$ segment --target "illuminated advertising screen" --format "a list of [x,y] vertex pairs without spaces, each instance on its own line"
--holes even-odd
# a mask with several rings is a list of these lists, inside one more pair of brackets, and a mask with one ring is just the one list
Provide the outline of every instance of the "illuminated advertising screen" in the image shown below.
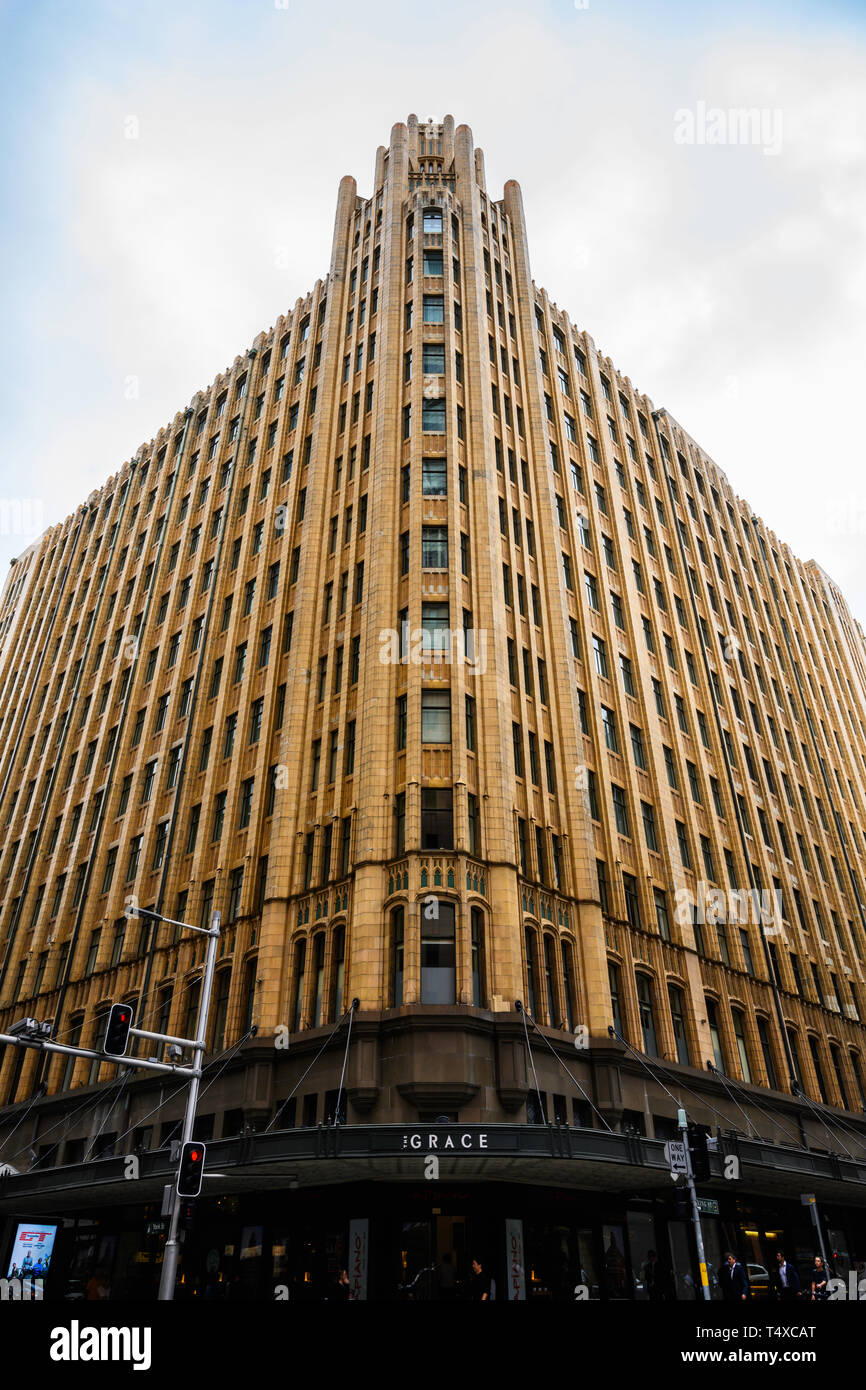
[[6,1278],[19,1278],[23,1275],[29,1275],[34,1278],[42,1277],[48,1274],[57,1229],[57,1225],[38,1221],[18,1224]]

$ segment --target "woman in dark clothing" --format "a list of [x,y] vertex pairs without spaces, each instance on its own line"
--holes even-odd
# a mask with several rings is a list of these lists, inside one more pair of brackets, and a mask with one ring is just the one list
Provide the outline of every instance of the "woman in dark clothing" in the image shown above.
[[828,1274],[821,1256],[815,1256],[813,1269],[811,1273],[811,1295],[812,1301],[827,1299],[827,1288]]

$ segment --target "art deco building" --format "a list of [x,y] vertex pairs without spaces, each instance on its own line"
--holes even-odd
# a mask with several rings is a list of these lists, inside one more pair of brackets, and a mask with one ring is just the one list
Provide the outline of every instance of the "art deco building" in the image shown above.
[[[52,1021],[59,1040],[97,1047],[111,1001],[133,1001],[141,1027],[188,1038],[195,1028],[203,938],[126,915],[135,903],[182,922],[223,917],[200,1126],[224,1179],[197,1216],[221,1261],[217,1284],[233,1279],[248,1229],[265,1231],[240,1273],[251,1290],[320,1287],[369,1223],[368,1290],[384,1297],[450,1250],[461,1278],[470,1244],[504,1269],[506,1233],[520,1225],[530,1294],[560,1293],[581,1269],[604,1297],[637,1293],[646,1248],[667,1250],[681,1290],[689,1262],[687,1227],[675,1220],[662,1141],[676,1136],[674,1096],[720,1136],[705,1232],[710,1254],[735,1240],[761,1262],[779,1235],[809,1251],[799,1190],[817,1192],[840,1261],[866,1249],[866,919],[866,646],[841,594],[821,568],[790,553],[666,409],[655,408],[533,280],[519,186],[494,201],[468,127],[407,120],[377,152],[371,196],[341,181],[329,273],[78,509],[13,562],[1,603],[0,1031],[24,1014]],[[86,1267],[95,1222],[113,1239],[115,1289],[160,1260],[159,1202],[182,1104],[181,1087],[104,1064],[9,1046],[0,1053],[0,1158],[18,1171],[0,1186],[2,1215],[58,1213],[70,1279]],[[199,1278],[194,1231],[182,1261],[188,1288]],[[123,1182],[122,1155],[141,1157],[138,1184]],[[440,1155],[440,1181],[424,1182],[423,1158]],[[721,1179],[726,1153],[738,1157],[740,1181]]]

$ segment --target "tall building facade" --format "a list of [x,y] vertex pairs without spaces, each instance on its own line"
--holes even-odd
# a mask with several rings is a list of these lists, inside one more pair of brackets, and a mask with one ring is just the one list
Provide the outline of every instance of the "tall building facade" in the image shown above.
[[[662,1247],[680,1293],[694,1264],[686,1227],[674,1217],[662,1141],[676,1137],[676,1099],[720,1137],[707,1217],[709,1250],[736,1241],[760,1263],[769,1236],[807,1242],[795,1205],[805,1171],[824,1202],[841,1262],[866,1245],[866,915],[866,649],[861,631],[829,576],[776,538],[667,410],[655,408],[532,279],[520,188],[512,181],[495,202],[469,128],[407,120],[377,152],[372,196],[342,179],[328,275],[84,504],[13,563],[0,606],[0,825],[0,1032],[22,1015],[51,1020],[58,1040],[98,1049],[112,1000],[133,1002],[141,1028],[191,1038],[201,990],[203,941],[175,924],[222,918],[199,1137],[215,1141],[223,1187],[198,1215],[222,1262],[208,1285],[190,1232],[182,1266],[188,1289],[322,1289],[364,1234],[363,1289],[386,1298],[449,1253],[462,1279],[471,1247],[484,1246],[505,1282],[507,1240],[525,1253],[513,1296],[560,1296],[584,1275],[595,1297],[641,1296],[644,1253]],[[86,1267],[95,1219],[111,1234],[116,1288],[146,1296],[162,1247],[158,1203],[182,1106],[181,1090],[95,1061],[8,1046],[0,1051],[0,1157],[16,1170],[0,1188],[0,1213],[59,1214],[68,1280]],[[126,1154],[142,1160],[137,1185],[121,1180]],[[130,916],[138,905],[172,922]]]

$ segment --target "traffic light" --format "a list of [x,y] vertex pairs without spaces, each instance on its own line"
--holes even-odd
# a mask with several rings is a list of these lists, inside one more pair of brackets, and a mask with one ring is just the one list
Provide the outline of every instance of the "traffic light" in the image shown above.
[[197,1198],[201,1191],[204,1167],[206,1146],[199,1142],[193,1141],[183,1144],[181,1152],[177,1182],[177,1194],[183,1198]]
[[709,1155],[707,1145],[707,1133],[705,1128],[691,1122],[688,1126],[688,1140],[691,1156],[693,1176],[696,1183],[709,1181],[711,1176]]
[[133,1020],[133,1011],[131,1005],[114,1003],[111,1008],[108,1018],[102,1050],[106,1053],[115,1056],[124,1056],[127,1050],[129,1039],[129,1035]]
[[181,1206],[179,1220],[181,1229],[188,1232],[194,1231],[196,1212],[196,1200],[189,1200],[183,1202]]
[[675,1220],[681,1220],[688,1219],[690,1215],[690,1196],[688,1190],[685,1188],[676,1187],[673,1194],[674,1200],[674,1210],[673,1215]]

